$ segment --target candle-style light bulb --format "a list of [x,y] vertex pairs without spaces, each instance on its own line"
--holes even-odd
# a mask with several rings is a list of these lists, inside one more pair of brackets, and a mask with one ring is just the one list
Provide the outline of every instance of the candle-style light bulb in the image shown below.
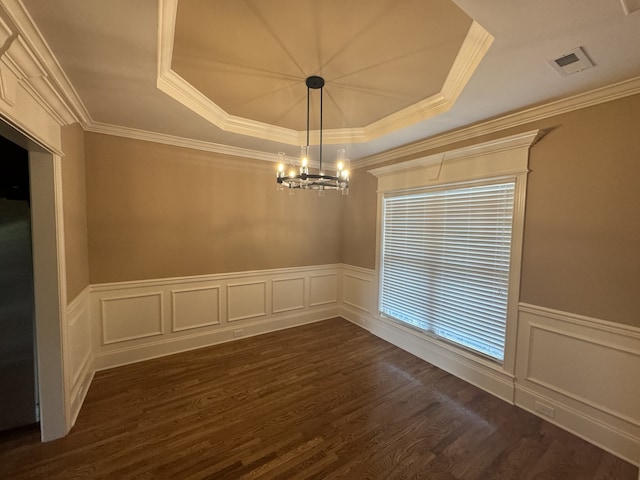
[[308,147],[306,146],[301,146],[300,167],[300,173],[301,175],[305,175],[309,173],[308,164]]
[[285,168],[285,158],[286,156],[284,152],[278,152],[278,157],[277,174],[277,178],[281,178],[284,176]]
[[341,172],[345,167],[345,149],[338,149],[336,153],[336,165],[338,176],[341,176]]
[[283,184],[283,180],[285,169],[285,152],[278,152],[277,176],[277,190],[283,190],[284,186]]

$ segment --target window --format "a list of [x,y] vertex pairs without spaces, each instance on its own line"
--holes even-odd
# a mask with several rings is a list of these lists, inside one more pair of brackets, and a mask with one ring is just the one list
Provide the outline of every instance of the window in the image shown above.
[[[378,204],[379,212],[377,245],[378,299],[379,315],[372,319],[377,330],[389,329],[389,340],[450,371],[464,369],[471,364],[475,376],[481,371],[488,372],[487,384],[493,382],[496,371],[514,375],[520,277],[529,150],[545,133],[540,130],[533,130],[379,167],[368,171],[378,179]],[[408,156],[418,149],[434,145],[428,140],[402,151]],[[473,363],[466,362],[473,359],[464,350],[478,353]],[[427,331],[435,342],[416,333]],[[412,329],[397,329],[401,325],[409,325]]]
[[388,194],[383,199],[383,211],[380,310],[383,314],[500,361],[504,358],[515,184],[515,179],[493,183],[443,187],[402,194]]

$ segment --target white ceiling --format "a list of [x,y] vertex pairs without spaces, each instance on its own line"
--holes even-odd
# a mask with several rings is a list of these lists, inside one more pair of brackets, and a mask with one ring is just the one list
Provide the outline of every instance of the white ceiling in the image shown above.
[[[412,142],[531,106],[541,104],[640,76],[640,10],[627,15],[620,0],[455,0],[455,4],[494,38],[478,65],[468,69],[469,80],[446,107],[432,114],[397,123],[395,128],[386,128],[377,134],[352,140],[337,136],[331,143],[344,147],[352,160],[361,159]],[[296,154],[298,149],[282,137],[254,133],[251,129],[231,129],[194,107],[197,90],[190,103],[183,101],[185,94],[169,95],[158,88],[159,65],[167,64],[166,36],[167,10],[177,0],[22,0],[88,112],[87,128],[100,132],[115,126],[177,137],[229,147],[230,151],[246,149],[269,154],[279,151]],[[563,78],[546,62],[581,46],[596,67]],[[274,17],[293,18],[287,5],[299,4],[300,0],[233,0],[254,9],[267,11]],[[354,94],[372,88],[364,83],[365,75],[359,80],[355,76],[349,85],[355,97],[343,92],[335,97],[354,110],[364,100]],[[237,110],[249,121],[263,120],[270,103],[261,101],[262,116],[252,120],[252,110],[245,104],[233,105],[233,94],[225,94],[223,114]],[[415,78],[399,69],[393,89],[402,92],[404,80],[412,102],[417,99]],[[369,0],[343,0],[346,20],[357,11],[368,12],[372,4]],[[376,0],[376,6],[412,12],[411,4],[421,5],[417,0]],[[392,37],[380,22],[387,18],[398,23],[398,15],[387,14],[368,32],[373,38]],[[223,6],[233,1],[198,2],[206,8],[220,9],[216,12],[223,23],[231,18],[224,15]],[[288,51],[303,40],[287,34],[277,47]],[[367,42],[362,42],[350,60],[350,69],[366,52]],[[385,42],[370,42],[370,59],[383,50]],[[236,55],[241,53],[237,48],[256,49],[255,42],[233,42]],[[307,92],[302,81],[300,91],[290,96],[298,104]],[[291,108],[278,99],[271,107],[274,111]],[[215,88],[202,99],[215,101]],[[318,65],[300,73],[318,74]],[[325,102],[325,108],[339,108],[338,102]],[[414,33],[423,23],[414,21],[410,23]],[[342,118],[340,128],[355,128],[363,125],[345,125]],[[395,28],[406,29],[407,22],[400,22]],[[205,77],[210,63],[202,62]],[[255,58],[255,52],[247,52],[247,59]],[[421,68],[418,73],[425,76],[429,71]],[[182,55],[190,50],[182,44]],[[358,22],[346,22],[342,29]],[[331,86],[327,77],[327,93]],[[321,28],[314,35],[323,35]]]

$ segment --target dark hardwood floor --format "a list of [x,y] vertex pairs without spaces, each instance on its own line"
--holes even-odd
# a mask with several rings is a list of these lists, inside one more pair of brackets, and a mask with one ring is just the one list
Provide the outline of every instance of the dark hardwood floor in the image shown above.
[[35,428],[0,435],[0,479],[351,479],[562,479],[637,479],[637,468],[524,411],[502,401],[385,342],[340,318],[97,373],[75,426],[66,438],[41,445]]

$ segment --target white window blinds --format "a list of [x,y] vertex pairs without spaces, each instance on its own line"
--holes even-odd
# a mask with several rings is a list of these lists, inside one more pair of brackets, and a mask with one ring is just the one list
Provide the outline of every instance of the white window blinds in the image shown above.
[[503,361],[504,351],[515,181],[433,190],[385,197],[383,203],[383,224],[380,305],[381,313],[488,356],[499,361]]

